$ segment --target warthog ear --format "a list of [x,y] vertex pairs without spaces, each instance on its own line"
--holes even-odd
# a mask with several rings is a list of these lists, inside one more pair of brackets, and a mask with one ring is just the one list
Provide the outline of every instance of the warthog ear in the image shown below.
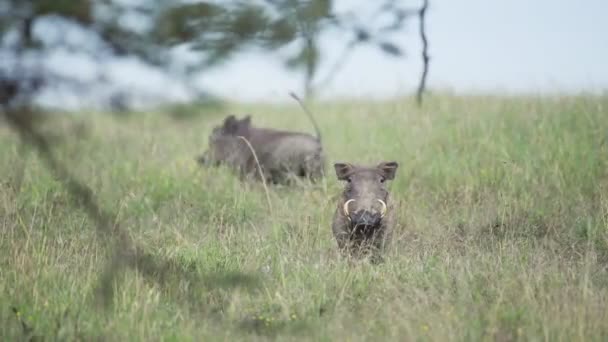
[[243,127],[249,127],[251,124],[251,115],[248,115],[244,117],[244,118],[240,120],[240,126]]
[[236,117],[234,115],[231,115],[227,116],[224,120],[223,124],[226,125],[232,124],[232,123],[236,121]]
[[230,134],[236,132],[236,131],[238,127],[238,121],[234,115],[228,115],[224,120],[223,125],[223,129],[224,133],[226,133]]
[[238,127],[234,130],[236,130],[240,132],[244,132],[248,131],[251,127],[251,117],[252,116],[248,115],[243,118],[244,119],[239,120],[238,119],[236,124],[234,124]]
[[347,180],[347,179],[352,173],[354,168],[352,164],[346,163],[335,163],[334,166],[336,174],[338,180]]
[[394,179],[396,171],[398,167],[399,166],[397,162],[392,161],[390,162],[382,162],[376,167],[383,172],[384,176],[387,180],[391,180]]

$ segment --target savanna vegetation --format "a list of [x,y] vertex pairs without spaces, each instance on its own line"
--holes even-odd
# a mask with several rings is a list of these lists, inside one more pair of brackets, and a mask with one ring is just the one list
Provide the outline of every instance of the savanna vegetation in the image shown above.
[[[99,112],[48,116],[39,126],[51,139],[54,156],[79,180],[91,188],[94,198],[116,226],[150,258],[164,261],[147,270],[145,261],[122,267],[113,261],[113,241],[99,232],[91,213],[83,210],[82,199],[74,198],[31,146],[21,145],[15,132],[3,123],[0,128],[0,340],[11,341],[34,337],[49,340],[306,340],[339,341],[377,340],[492,341],[538,340],[553,341],[608,341],[608,100],[607,96],[536,97],[508,97],[431,95],[420,110],[411,100],[333,102],[310,104],[323,133],[328,159],[326,180],[314,186],[264,188],[261,183],[242,183],[227,168],[199,168],[194,159],[206,148],[208,132],[229,113],[251,113],[256,125],[312,132],[312,127],[297,105],[233,104],[220,110],[196,110],[199,115],[177,118],[161,111],[116,117]],[[339,255],[329,224],[342,186],[333,176],[333,161],[376,163],[387,159],[401,163],[390,190],[399,218],[392,247],[381,265],[346,260]]]

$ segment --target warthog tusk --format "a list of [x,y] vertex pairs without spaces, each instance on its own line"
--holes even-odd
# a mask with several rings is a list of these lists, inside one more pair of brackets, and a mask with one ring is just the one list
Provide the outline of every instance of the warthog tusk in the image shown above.
[[380,199],[376,199],[381,203],[382,207],[381,211],[380,215],[381,213],[381,217],[382,219],[385,215],[387,211],[387,207],[386,203],[382,200]]
[[344,213],[349,220],[350,220],[348,206],[350,202],[354,202],[356,200],[352,199],[349,199],[344,203],[343,208]]

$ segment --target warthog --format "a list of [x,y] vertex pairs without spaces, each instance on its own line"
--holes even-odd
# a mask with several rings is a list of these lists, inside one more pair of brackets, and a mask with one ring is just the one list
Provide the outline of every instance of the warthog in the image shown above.
[[[281,183],[289,183],[296,178],[307,178],[314,182],[323,176],[325,163],[320,134],[314,119],[310,116],[317,133],[316,137],[309,134],[254,127],[251,123],[251,115],[239,120],[233,114],[224,119],[222,125],[214,128],[209,140],[209,148],[198,161],[206,165],[215,165],[224,164],[238,171],[241,176],[253,175],[258,178],[259,172],[255,158],[251,149],[254,151],[266,181],[276,184]],[[246,139],[250,144],[250,148],[242,138]]]
[[388,199],[389,194],[385,185],[387,180],[393,180],[398,166],[398,162],[382,162],[375,167],[361,166],[356,166],[346,163],[336,163],[334,167],[338,180],[346,182],[342,195],[335,212],[332,225],[332,229],[339,248],[343,252],[348,252],[353,256],[360,256],[372,253],[372,261],[377,262],[381,260],[380,254],[390,242],[394,217],[394,213]]

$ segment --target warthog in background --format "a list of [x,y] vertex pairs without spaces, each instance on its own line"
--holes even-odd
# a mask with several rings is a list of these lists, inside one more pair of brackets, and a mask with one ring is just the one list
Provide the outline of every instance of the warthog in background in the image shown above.
[[377,262],[382,259],[380,254],[390,242],[394,217],[393,210],[388,198],[389,194],[385,185],[387,180],[393,180],[399,163],[393,162],[383,162],[375,167],[357,166],[346,163],[336,163],[334,167],[338,180],[346,182],[342,195],[335,212],[332,225],[332,229],[339,248],[342,252],[346,252],[353,256],[361,256],[372,252],[372,262]]
[[233,115],[226,117],[221,126],[215,127],[209,139],[209,149],[198,160],[205,165],[214,165],[225,164],[238,171],[241,176],[252,175],[256,177],[260,174],[254,156],[248,145],[241,137],[245,138],[251,145],[258,159],[264,177],[269,183],[280,184],[287,184],[298,178],[304,178],[309,179],[313,182],[323,177],[325,161],[321,140],[321,136],[315,121],[307,111],[317,133],[316,137],[309,134],[254,127],[251,123],[251,115],[239,120]]

